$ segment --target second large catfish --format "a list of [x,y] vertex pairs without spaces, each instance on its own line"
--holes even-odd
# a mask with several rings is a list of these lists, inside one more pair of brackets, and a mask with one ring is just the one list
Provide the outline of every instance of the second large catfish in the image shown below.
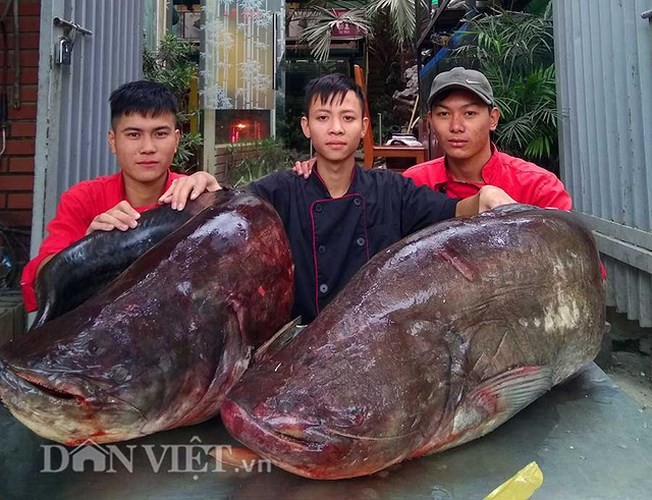
[[467,442],[489,432],[594,358],[598,351],[604,325],[604,291],[598,255],[592,235],[568,212],[513,205],[467,220],[449,221],[423,230],[375,256],[320,315],[293,342],[247,372],[222,405],[221,416],[231,434],[255,452],[290,472],[313,478],[332,479],[367,475],[406,459],[422,456]]

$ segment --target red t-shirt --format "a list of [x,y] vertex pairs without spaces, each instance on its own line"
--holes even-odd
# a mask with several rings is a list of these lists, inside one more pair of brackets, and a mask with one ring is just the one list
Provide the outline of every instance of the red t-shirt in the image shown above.
[[484,183],[472,183],[455,180],[445,166],[444,157],[416,165],[406,170],[403,175],[412,179],[418,185],[425,185],[437,191],[444,192],[449,196],[455,198],[465,198],[475,195],[483,185],[493,185],[501,188],[517,202],[545,208],[550,207],[566,210],[572,209],[572,200],[562,183],[554,174],[534,164],[498,151],[496,147],[489,161],[483,167],[481,173]]
[[[95,179],[81,182],[73,186],[62,194],[55,217],[49,222],[46,228],[48,235],[41,244],[38,255],[27,264],[23,270],[20,283],[26,310],[30,312],[36,310],[37,306],[34,288],[36,273],[41,262],[47,257],[57,253],[84,237],[89,226],[96,216],[109,210],[122,201],[126,200],[126,196],[122,174],[118,173],[112,175],[99,177]],[[184,176],[170,171],[165,186],[161,194],[170,187],[173,180]],[[138,212],[143,212],[159,205],[155,204],[150,206],[134,207]]]
[[[443,157],[416,165],[403,172],[404,176],[413,179],[416,185],[426,185],[437,191],[443,192],[453,198],[465,198],[475,195],[483,185],[493,185],[501,188],[517,202],[545,208],[550,207],[565,210],[572,210],[572,200],[562,183],[554,174],[530,162],[499,152],[494,146],[492,156],[482,169],[481,173],[485,183],[474,183],[455,180],[445,166],[445,158]],[[600,261],[602,277],[606,280],[606,269]]]

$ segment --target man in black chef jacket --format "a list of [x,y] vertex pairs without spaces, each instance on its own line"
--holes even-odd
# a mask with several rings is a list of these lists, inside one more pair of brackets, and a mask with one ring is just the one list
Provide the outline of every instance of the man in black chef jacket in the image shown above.
[[290,170],[271,174],[250,184],[250,188],[273,205],[280,215],[290,242],[295,264],[295,300],[292,317],[301,315],[304,323],[310,323],[349,280],[373,255],[406,236],[435,222],[461,215],[473,215],[500,205],[515,202],[502,189],[486,185],[475,196],[462,200],[451,199],[424,186],[418,187],[409,179],[390,171],[379,169],[365,169],[355,164],[354,155],[369,125],[364,115],[365,98],[361,88],[351,79],[341,74],[331,74],[311,81],[307,86],[305,100],[305,114],[301,122],[303,133],[312,140],[317,162],[307,180]]

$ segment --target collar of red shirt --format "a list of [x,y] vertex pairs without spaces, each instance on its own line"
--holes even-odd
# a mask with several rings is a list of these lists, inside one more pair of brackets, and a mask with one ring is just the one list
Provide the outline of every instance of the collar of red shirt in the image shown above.
[[[501,162],[500,164],[499,151],[493,143],[492,146],[492,155],[485,165],[482,168],[481,174],[485,184],[493,184],[496,177],[499,174]],[[452,177],[446,165],[446,161],[444,156],[444,168],[436,171],[435,176],[434,188],[437,189],[441,186],[449,182],[460,182]]]

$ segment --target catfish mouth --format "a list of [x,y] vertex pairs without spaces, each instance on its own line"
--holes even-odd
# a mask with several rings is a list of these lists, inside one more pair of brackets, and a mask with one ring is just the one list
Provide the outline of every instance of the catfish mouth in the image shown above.
[[[97,444],[124,440],[141,436],[143,414],[137,408],[123,400],[104,391],[85,379],[57,380],[42,373],[24,369],[11,367],[0,359],[0,399],[15,418],[41,437],[70,446],[76,446],[91,438]],[[64,375],[57,372],[52,375]]]
[[46,375],[38,372],[14,367],[0,361],[0,399],[4,399],[7,404],[11,398],[18,402],[25,396],[32,398],[41,396],[51,404],[57,404],[58,407],[70,405],[90,409],[103,407],[108,403],[115,405],[125,406],[139,414],[142,414],[137,408],[120,398],[106,393],[100,388],[82,378],[70,381],[54,380]]
[[36,374],[20,370],[14,370],[13,372],[16,378],[18,378],[25,384],[35,390],[45,395],[58,400],[68,400],[82,402],[87,401],[87,395],[82,394],[74,384],[64,384],[64,386],[57,386],[44,377]]
[[330,480],[349,478],[371,474],[385,467],[372,460],[366,463],[359,463],[354,459],[357,440],[356,436],[330,430],[312,423],[290,422],[268,424],[253,417],[233,400],[228,400],[223,403],[221,414],[222,421],[229,433],[258,455],[268,460],[278,467],[294,474],[313,479]]
[[268,455],[265,450],[268,449],[272,454],[297,453],[308,453],[319,452],[328,447],[333,447],[344,444],[339,436],[332,436],[324,431],[320,426],[308,423],[294,422],[277,423],[271,425],[261,422],[236,403],[227,399],[222,405],[221,416],[224,424],[230,432],[245,444],[263,455]]

